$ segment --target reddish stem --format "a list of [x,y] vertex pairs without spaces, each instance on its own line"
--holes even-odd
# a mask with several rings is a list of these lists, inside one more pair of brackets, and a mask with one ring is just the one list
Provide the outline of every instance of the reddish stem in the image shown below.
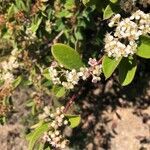
[[[69,100],[66,105],[64,111],[65,114],[72,105],[77,98],[80,94],[82,90],[82,87],[78,92],[78,93],[73,94],[73,95]],[[101,64],[102,62],[103,57],[101,57],[98,62],[97,64]]]
[[77,98],[77,96],[80,94],[76,93],[78,94],[74,94],[67,103],[65,109],[64,108],[64,113],[66,113],[70,107],[71,107],[73,103]]

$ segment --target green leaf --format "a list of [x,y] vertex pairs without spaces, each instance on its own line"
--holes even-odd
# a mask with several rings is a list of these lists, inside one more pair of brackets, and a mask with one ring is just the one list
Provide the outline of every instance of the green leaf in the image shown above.
[[41,17],[39,18],[38,16],[34,16],[36,17],[34,18],[30,28],[33,33],[35,33],[38,29],[41,23],[43,18]]
[[78,53],[72,48],[64,44],[61,44],[59,43],[52,46],[52,54],[56,60],[66,68],[69,69],[78,69],[83,66],[84,66],[80,57]]
[[46,79],[51,80],[51,76],[50,75],[49,70],[50,69],[46,68],[43,73],[43,75]]
[[75,0],[67,0],[64,6],[66,8],[64,9],[71,10],[75,7]]
[[57,17],[60,18],[64,18],[62,17],[69,18],[72,16],[72,12],[71,14],[68,10],[62,10],[62,11],[57,13]]
[[43,147],[45,148],[42,150],[51,150],[50,146],[45,147],[47,148]]
[[120,5],[118,3],[116,4],[111,3],[108,5],[107,6],[104,10],[103,15],[103,19],[108,19],[114,14],[116,14],[120,12],[121,10]]
[[27,107],[31,107],[35,104],[33,99],[31,99],[27,101],[26,104]]
[[85,6],[86,5],[91,1],[89,0],[82,0],[82,2]]
[[44,143],[40,143],[38,146],[38,150],[43,150],[44,148]]
[[67,117],[70,123],[70,127],[73,128],[77,127],[80,123],[81,119],[82,118],[78,115],[70,115],[66,114],[65,116]]
[[49,87],[53,85],[52,81],[50,80],[46,81],[41,84],[46,87]]
[[104,11],[103,15],[103,19],[107,19],[111,17],[114,13],[112,9],[111,5],[107,5],[107,6]]
[[0,85],[1,87],[4,83],[4,81],[2,80],[0,80]]
[[135,74],[137,67],[137,63],[135,59],[131,58],[123,58],[120,64],[119,65],[119,80],[123,87],[124,86],[125,86],[131,83],[135,75]]
[[138,45],[137,55],[144,58],[150,58],[150,37],[146,36],[141,36],[140,39],[141,41],[139,42],[141,42],[139,46]]
[[15,87],[19,86],[19,84],[20,84],[22,80],[22,76],[18,76],[13,82],[12,84],[13,88],[17,88]]
[[[96,8],[99,12],[103,12],[101,11],[107,6],[109,1],[103,0],[82,0],[82,2],[85,6],[90,7],[92,7],[95,9]],[[95,7],[93,7],[93,6],[94,6]]]
[[16,5],[19,10],[22,10],[27,11],[27,8],[22,0],[15,0]]
[[49,123],[44,123],[46,124],[43,124],[37,128],[31,133],[27,135],[27,140],[29,140],[29,148],[27,149],[32,150],[33,150],[36,143],[39,139],[44,133],[45,132],[49,130]]
[[103,72],[106,78],[106,79],[110,77],[113,73],[119,64],[122,58],[123,57],[118,58],[118,60],[114,59],[116,58],[111,58],[105,55],[103,58],[102,64]]
[[55,95],[55,96],[59,98],[64,96],[66,92],[66,89],[62,86],[60,86],[54,85],[52,90]]
[[7,17],[10,18],[14,16],[14,15],[17,11],[17,9],[15,5],[14,4],[10,4],[12,5],[8,8],[7,13]]
[[110,2],[114,3],[118,2],[118,0],[110,0]]

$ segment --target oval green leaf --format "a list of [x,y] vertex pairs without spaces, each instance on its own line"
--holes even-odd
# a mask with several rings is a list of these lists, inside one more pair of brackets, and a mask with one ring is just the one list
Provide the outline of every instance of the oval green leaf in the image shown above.
[[118,2],[118,0],[110,0],[110,2],[114,3]]
[[82,118],[78,115],[70,115],[66,114],[65,116],[67,117],[70,123],[70,127],[73,128],[77,127],[80,123],[81,119]]
[[111,5],[107,5],[107,6],[104,11],[103,15],[103,19],[109,19],[114,13],[112,9]]
[[46,79],[51,80],[51,77],[49,72],[49,68],[47,68],[43,71],[43,75]]
[[138,45],[137,55],[144,58],[148,58],[146,59],[150,58],[150,37],[146,36],[141,36],[140,41],[141,42],[139,46]]
[[119,81],[123,87],[124,86],[125,86],[131,83],[135,75],[135,74],[137,67],[137,63],[135,59],[131,58],[123,58],[120,64],[119,65]]
[[66,89],[62,86],[54,85],[52,90],[55,95],[55,96],[59,98],[64,96],[66,93]]
[[39,139],[44,133],[45,132],[49,130],[49,125],[50,124],[47,123],[43,124],[37,128],[31,133],[27,135],[27,140],[29,140],[29,150],[33,150],[36,143]]
[[66,68],[69,69],[78,69],[83,66],[84,66],[82,61],[78,53],[72,48],[64,44],[56,43],[58,44],[53,45],[52,48],[52,54],[56,60]]
[[13,88],[17,88],[20,84],[22,80],[22,76],[18,76],[13,82],[12,84]]
[[106,79],[110,77],[113,73],[119,64],[122,58],[121,56],[117,61],[115,58],[111,58],[105,55],[103,58],[102,64],[103,72],[106,78]]

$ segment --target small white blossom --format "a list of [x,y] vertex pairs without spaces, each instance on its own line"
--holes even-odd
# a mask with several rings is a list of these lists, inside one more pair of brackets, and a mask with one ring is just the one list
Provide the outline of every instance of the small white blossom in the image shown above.
[[49,71],[53,84],[59,84],[63,86],[64,88],[69,89],[73,89],[75,85],[77,85],[80,79],[85,80],[91,76],[93,75],[98,76],[100,76],[101,72],[102,72],[101,65],[98,65],[98,61],[94,58],[90,58],[88,62],[89,66],[90,64],[89,68],[87,67],[82,67],[81,66],[80,71],[78,71],[74,69],[71,70],[71,71],[63,69],[62,67],[60,72],[60,69],[58,73],[58,69],[57,71],[58,67],[58,64],[55,62],[54,61],[49,69]]
[[116,14],[110,21],[111,22],[107,25],[110,27],[114,27],[113,26],[117,25],[120,20],[121,16],[120,14]]
[[62,85],[67,89],[73,89],[74,87],[74,85],[70,82],[62,82]]
[[102,65],[96,65],[94,68],[93,73],[94,75],[99,76],[100,76],[100,75],[102,72]]
[[14,77],[12,73],[10,72],[5,72],[7,73],[3,74],[2,78],[5,82],[10,83],[12,83],[14,81]]
[[93,75],[92,82],[94,83],[98,83],[96,82],[100,81],[100,77],[94,76]]
[[89,69],[85,67],[81,67],[80,70],[81,71],[77,74],[81,77],[82,77],[83,80],[86,80],[90,75]]
[[[66,148],[67,144],[68,144],[68,140],[66,139],[65,138],[63,134],[62,129],[69,123],[67,119],[66,120],[64,113],[63,115],[64,107],[60,107],[62,108],[56,108],[56,112],[52,114],[55,117],[51,118],[50,127],[50,131],[48,131],[45,133],[44,134],[43,139],[45,142],[49,142],[49,143],[52,147],[53,148],[63,149]],[[44,114],[47,115],[48,115],[47,112],[49,112],[49,116],[51,116],[50,109],[48,110],[46,110],[50,107],[45,107],[44,110]]]
[[114,34],[115,37],[120,38],[128,38],[130,40],[137,40],[139,37],[140,36],[138,32],[138,25],[132,21],[128,18],[127,18],[123,20],[118,24],[118,27],[117,25],[116,30]]
[[66,119],[64,122],[64,125],[67,125],[68,123],[68,121]]
[[93,66],[97,65],[97,60],[95,58],[91,59],[93,58],[89,58],[88,64],[91,66]]
[[77,84],[79,80],[79,76],[76,70],[74,68],[71,72],[67,71],[66,72],[66,76],[67,82],[69,82],[73,84],[74,85],[76,85]]
[[140,36],[144,34],[150,33],[150,14],[146,14],[143,12],[139,10],[137,11],[130,16],[132,17],[126,18],[120,21],[120,15],[114,16],[110,21],[109,27],[117,26],[116,27],[114,34],[111,34],[107,33],[104,40],[105,44],[104,49],[105,47],[105,52],[107,53],[108,57],[113,57],[117,59],[120,57],[128,57],[129,55],[133,55],[137,50],[137,41],[138,41]]
[[45,113],[45,114],[49,115],[50,113],[50,108],[46,106],[47,107],[43,107],[45,108],[43,109]]

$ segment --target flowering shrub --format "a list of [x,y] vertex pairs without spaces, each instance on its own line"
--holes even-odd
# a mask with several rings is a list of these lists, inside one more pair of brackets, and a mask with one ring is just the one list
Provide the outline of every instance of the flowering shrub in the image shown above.
[[[2,124],[6,122],[7,115],[13,110],[13,105],[10,104],[11,97],[18,86],[22,87],[31,87],[35,89],[32,99],[28,105],[31,106],[34,112],[39,115],[39,123],[33,126],[33,131],[26,136],[29,141],[29,149],[65,149],[69,142],[62,133],[66,126],[73,128],[79,125],[80,121],[80,115],[68,115],[68,111],[79,94],[74,95],[67,101],[65,105],[57,108],[55,105],[39,107],[40,99],[37,95],[40,93],[58,98],[67,98],[68,94],[81,86],[80,82],[85,82],[90,79],[91,84],[99,82],[104,74],[106,80],[110,77],[117,68],[119,71],[119,81],[122,86],[130,84],[134,77],[138,63],[138,56],[146,59],[150,58],[150,14],[141,10],[137,10],[131,14],[121,15],[123,11],[120,7],[118,0],[112,0],[104,2],[85,0],[57,0],[53,1],[45,0],[38,0],[34,1],[28,0],[2,0],[0,3],[0,116]],[[92,32],[86,34],[86,29]],[[91,49],[96,50],[88,53]],[[104,26],[100,25],[105,22]],[[41,114],[42,110],[45,113]]]

